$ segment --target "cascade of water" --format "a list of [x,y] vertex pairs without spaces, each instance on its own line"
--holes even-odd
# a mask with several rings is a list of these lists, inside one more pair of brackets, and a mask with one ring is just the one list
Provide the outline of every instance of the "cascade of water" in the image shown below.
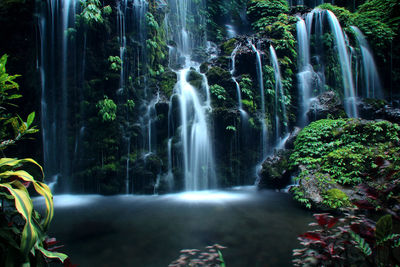
[[312,94],[312,87],[311,89],[312,78],[314,74],[314,71],[310,62],[310,52],[309,35],[307,30],[305,21],[299,17],[296,26],[297,31],[298,49],[298,67],[299,71],[297,75],[298,79],[298,83],[299,95],[301,97],[299,123],[300,126],[303,127],[308,124],[307,114],[310,105],[310,101]]
[[[183,0],[169,0],[170,11],[168,21],[172,30],[170,38],[177,44],[176,51],[180,56],[175,58],[184,58],[184,62],[180,62],[184,68],[177,71],[178,81],[174,88],[174,93],[179,100],[180,118],[181,118],[180,135],[183,150],[182,157],[184,173],[185,191],[205,189],[216,186],[216,181],[213,152],[207,122],[206,110],[210,108],[210,95],[207,80],[203,74],[203,88],[206,93],[206,100],[202,101],[195,89],[188,81],[188,76],[191,70],[198,68],[199,64],[193,61],[191,57],[193,48],[198,47],[206,47],[205,34],[199,27],[205,23],[204,17],[200,15],[197,11],[205,7],[205,1]],[[189,16],[193,19],[192,23],[188,24],[187,16]]]
[[256,61],[257,75],[259,83],[260,94],[261,102],[261,115],[260,122],[262,126],[261,144],[262,144],[261,158],[264,159],[267,153],[267,126],[265,120],[265,105],[264,86],[261,56],[259,51],[252,42],[250,44],[253,50],[256,54]]
[[361,52],[362,57],[363,77],[363,87],[361,93],[361,97],[372,98],[382,98],[383,94],[382,92],[382,88],[377,69],[373,56],[372,52],[366,39],[362,32],[355,26],[351,26],[354,32],[358,42]]
[[68,84],[67,75],[70,57],[73,50],[68,48],[68,28],[73,27],[77,8],[77,0],[67,0],[63,1],[55,0],[48,0],[43,4],[45,7],[40,19],[39,24],[41,39],[41,51],[40,66],[42,90],[41,107],[41,113],[44,161],[44,165],[46,172],[46,177],[50,177],[55,182],[60,176],[66,179],[70,176],[70,159],[69,159],[67,134],[68,124]]
[[174,187],[174,177],[172,169],[173,165],[172,164],[172,138],[169,138],[168,141],[168,145],[167,149],[168,155],[168,169],[167,174],[165,179],[169,188],[170,191],[172,191]]
[[179,97],[181,117],[181,138],[183,145],[183,158],[184,166],[185,188],[187,191],[205,189],[215,186],[215,178],[213,154],[212,152],[204,107],[200,102],[200,100],[194,88],[187,80],[188,69],[184,69],[178,72],[178,82],[174,90],[175,90]]
[[[278,59],[274,48],[271,44],[270,48],[270,52],[271,62],[273,66],[274,70],[275,84],[275,103],[274,107],[275,127],[275,133],[276,145],[280,143],[280,141],[285,133],[288,133],[288,124],[286,111],[286,107],[284,99],[284,95],[282,81]],[[281,125],[283,125],[283,130],[281,129]],[[282,117],[282,123],[280,120]]]
[[237,81],[236,77],[234,76],[236,69],[235,65],[235,61],[237,50],[241,47],[238,44],[232,52],[231,57],[231,69],[230,71],[232,79],[234,82],[236,86],[238,103],[238,109],[240,113],[241,117],[242,122],[243,121],[248,118],[248,116],[245,110],[243,110],[241,95],[241,91],[239,83]]
[[358,116],[356,104],[355,93],[349,54],[347,48],[343,31],[335,15],[329,10],[327,10],[328,19],[331,30],[333,34],[337,50],[339,55],[339,59],[341,67],[343,84],[344,89],[345,103],[345,109],[349,117],[356,117]]

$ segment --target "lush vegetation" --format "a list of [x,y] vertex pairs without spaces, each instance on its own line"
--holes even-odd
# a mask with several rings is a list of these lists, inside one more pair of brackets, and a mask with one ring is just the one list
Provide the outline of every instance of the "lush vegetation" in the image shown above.
[[[0,141],[0,148],[3,156],[0,160],[0,262],[1,266],[47,266],[47,262],[56,260],[67,263],[67,255],[55,251],[55,239],[47,237],[46,232],[54,215],[53,202],[53,197],[49,187],[44,182],[44,175],[42,167],[35,160],[28,158],[24,159],[8,158],[4,156],[6,147],[14,144],[29,134],[38,132],[33,124],[35,113],[31,113],[26,121],[8,111],[8,106],[15,106],[12,100],[22,97],[17,91],[19,87],[15,80],[19,75],[9,75],[6,71],[7,56],[3,55],[0,59],[0,130],[1,134]],[[35,193],[44,197],[46,208],[44,214],[40,214],[34,207],[31,198]]]

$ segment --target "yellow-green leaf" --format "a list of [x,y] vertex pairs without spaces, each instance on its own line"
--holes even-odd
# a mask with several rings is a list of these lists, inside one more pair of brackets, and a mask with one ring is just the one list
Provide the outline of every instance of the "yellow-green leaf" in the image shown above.
[[33,205],[31,200],[29,194],[24,186],[18,181],[14,181],[13,183],[0,183],[0,187],[6,188],[15,198],[15,206],[17,210],[25,220],[26,222],[22,232],[21,242],[20,249],[23,255],[27,258],[30,251],[36,242],[38,238],[38,233],[37,233],[32,221],[32,215]]
[[42,223],[43,225],[43,229],[46,231],[54,215],[53,197],[50,188],[44,183],[38,182],[34,182],[33,184],[36,191],[45,198],[45,200],[47,211]]
[[44,175],[43,170],[43,169],[40,164],[38,164],[35,160],[28,158],[23,159],[5,158],[1,158],[0,161],[0,168],[4,166],[15,167],[19,167],[20,164],[27,163],[31,163],[38,167],[40,169],[42,177],[39,177],[41,178],[36,180],[42,180]]
[[55,258],[59,259],[62,263],[68,258],[68,256],[62,253],[49,251],[45,249],[40,245],[37,243],[35,246],[35,248],[39,250],[40,252],[48,258]]

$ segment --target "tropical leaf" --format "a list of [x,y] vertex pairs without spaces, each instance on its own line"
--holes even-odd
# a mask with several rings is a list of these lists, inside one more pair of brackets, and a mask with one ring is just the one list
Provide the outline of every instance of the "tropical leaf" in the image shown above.
[[360,249],[366,256],[370,256],[372,253],[371,247],[369,245],[365,240],[365,239],[360,236],[352,231],[348,231],[355,242],[356,243],[356,247]]
[[18,167],[21,165],[19,164],[27,163],[31,163],[38,167],[40,169],[42,177],[41,178],[44,176],[43,169],[35,160],[28,158],[23,159],[7,158],[1,158],[0,161],[0,168],[4,166],[14,167]]
[[0,187],[2,187],[6,189],[14,196],[15,200],[15,206],[17,210],[25,220],[26,222],[23,229],[21,239],[20,250],[25,257],[27,258],[30,251],[38,239],[38,234],[33,224],[32,219],[32,215],[33,205],[31,200],[29,194],[24,186],[19,181],[15,181],[12,183],[0,183]]
[[31,125],[35,117],[35,112],[33,112],[29,114],[26,122],[28,127]]
[[45,184],[41,182],[35,180],[30,174],[23,170],[20,170],[16,171],[8,171],[1,173],[0,174],[0,178],[15,177],[16,177],[25,182],[27,182],[32,183],[37,193],[41,195],[45,198],[46,208],[46,215],[43,220],[42,222],[42,226],[44,230],[48,230],[47,229],[54,215],[53,202],[53,197],[50,188]]
[[62,262],[64,263],[64,262],[68,257],[68,256],[62,253],[50,251],[43,248],[43,246],[38,243],[36,243],[35,248],[39,250],[45,257],[49,258],[53,258],[58,259]]

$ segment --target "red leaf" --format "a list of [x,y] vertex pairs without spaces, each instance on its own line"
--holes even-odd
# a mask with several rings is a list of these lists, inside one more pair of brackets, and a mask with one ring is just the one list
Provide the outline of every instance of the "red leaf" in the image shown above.
[[331,218],[328,220],[328,222],[327,227],[330,228],[334,226],[339,220],[339,218],[333,218],[335,217]]
[[376,208],[370,203],[366,200],[358,200],[360,201],[355,201],[353,204],[357,206],[358,208],[363,209],[372,210]]
[[320,241],[321,239],[321,238],[320,234],[312,232],[307,232],[303,234],[298,237],[309,239],[312,240]]
[[324,213],[320,214],[314,214],[314,216],[316,219],[319,225],[322,227],[326,226],[328,223],[329,218],[328,213]]

